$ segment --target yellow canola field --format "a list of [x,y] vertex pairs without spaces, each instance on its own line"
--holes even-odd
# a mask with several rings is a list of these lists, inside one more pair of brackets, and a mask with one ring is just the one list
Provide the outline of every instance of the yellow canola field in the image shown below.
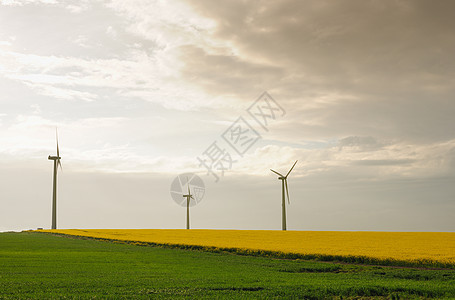
[[162,244],[195,245],[200,246],[222,248],[236,248],[244,250],[259,250],[308,255],[319,255],[365,257],[383,260],[394,260],[415,262],[422,261],[431,261],[446,264],[455,264],[455,233],[451,232],[352,232],[320,231],[273,231],[251,230],[201,230],[151,229],[68,229],[64,230],[41,230],[47,232],[107,239],[147,242]]

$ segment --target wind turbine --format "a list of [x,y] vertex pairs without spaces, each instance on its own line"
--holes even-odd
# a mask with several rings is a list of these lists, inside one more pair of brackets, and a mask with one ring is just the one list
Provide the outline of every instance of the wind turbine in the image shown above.
[[289,197],[288,187],[287,182],[287,178],[295,166],[297,162],[297,160],[285,176],[271,169],[270,170],[281,177],[277,178],[282,181],[282,230],[285,231],[287,230],[286,225],[286,217],[285,198],[285,190],[287,195],[288,200],[288,204],[290,204]]
[[61,162],[60,160],[61,158],[59,154],[58,137],[57,128],[56,130],[56,134],[57,152],[57,156],[53,156],[49,155],[48,158],[49,160],[53,160],[54,162],[53,177],[53,192],[52,213],[52,229],[56,229],[57,224],[57,220],[56,216],[57,212],[56,213],[57,197],[57,169],[59,166],[61,170],[62,168]]
[[189,194],[185,195],[182,196],[186,198],[187,206],[187,222],[186,229],[190,229],[189,212],[189,208],[190,200],[193,199],[194,201],[193,195],[191,195],[189,184],[189,181],[187,177],[188,193]]

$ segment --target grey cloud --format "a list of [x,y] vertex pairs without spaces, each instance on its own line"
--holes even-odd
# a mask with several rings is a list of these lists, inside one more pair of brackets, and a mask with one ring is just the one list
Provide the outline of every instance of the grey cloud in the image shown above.
[[339,148],[348,147],[360,147],[363,149],[377,149],[381,147],[381,144],[374,138],[370,136],[365,137],[359,136],[348,136],[350,137],[343,138],[339,140],[338,145]]
[[[294,111],[287,117],[293,128],[310,138],[323,136],[329,138],[350,135],[371,135],[380,137],[421,142],[443,141],[453,138],[455,95],[455,64],[451,56],[455,51],[455,35],[451,28],[455,27],[455,21],[448,12],[454,10],[455,2],[441,1],[436,4],[425,1],[285,1],[269,2],[257,1],[230,1],[222,4],[209,1],[188,1],[203,15],[214,19],[218,25],[215,37],[232,43],[239,53],[240,59],[220,70],[206,65],[205,57],[195,56],[184,72],[190,81],[193,70],[198,70],[198,81],[211,83],[200,85],[211,93],[224,93],[230,89],[231,93],[248,100],[252,90],[262,85]],[[337,94],[342,97],[336,101],[313,107],[305,105],[326,94]],[[242,74],[244,89],[238,89],[235,80],[214,80],[219,77],[225,79],[238,73]],[[256,70],[260,64],[273,65],[275,70],[258,77]],[[256,64],[256,69],[247,68],[252,64]]]
[[181,74],[189,81],[199,86],[211,91],[217,96],[225,94],[236,94],[247,95],[262,90],[270,84],[278,77],[283,76],[283,70],[277,67],[241,60],[239,57],[213,54],[209,54],[202,49],[195,46],[185,46],[180,48],[181,56],[181,60],[185,62],[185,66]]
[[406,165],[411,164],[417,160],[407,159],[390,159],[386,160],[382,159],[374,160],[368,159],[364,159],[366,160],[361,160],[353,161],[352,163],[353,165],[368,166],[391,166]]
[[[274,2],[240,1],[231,1],[227,4],[221,5],[208,1],[193,3],[202,13],[218,21],[218,36],[224,39],[232,40],[240,49],[258,57],[263,57],[270,61],[281,62],[288,67],[327,78],[353,83],[364,80],[364,76],[391,74],[398,75],[430,72],[436,75],[442,75],[441,70],[453,72],[453,64],[450,60],[451,49],[455,46],[450,29],[455,24],[448,11],[452,11],[455,5],[448,1],[442,1],[437,5],[429,7],[426,1],[388,1],[384,2],[358,1],[293,1],[287,0]],[[444,65],[443,61],[450,62]]]

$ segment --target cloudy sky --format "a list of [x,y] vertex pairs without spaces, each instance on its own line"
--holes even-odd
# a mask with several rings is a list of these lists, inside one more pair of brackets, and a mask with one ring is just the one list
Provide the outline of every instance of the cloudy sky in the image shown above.
[[[52,163],[46,156],[55,154],[55,128],[58,128],[63,171],[59,172],[58,199],[58,228],[184,228],[186,211],[172,200],[169,190],[172,181],[179,173],[194,172],[205,181],[206,197],[191,210],[192,228],[281,229],[281,184],[269,168],[285,173],[297,159],[296,167],[289,177],[291,203],[287,213],[289,230],[455,231],[455,36],[454,1],[394,0],[295,1],[107,0],[0,0],[0,231],[51,227]],[[276,114],[263,127],[258,113],[264,90],[275,100]],[[215,145],[224,151],[224,160],[212,165],[211,173],[197,158],[205,160]],[[244,147],[240,156],[228,142],[237,128],[242,132],[233,143]],[[220,162],[226,168],[221,175]]]

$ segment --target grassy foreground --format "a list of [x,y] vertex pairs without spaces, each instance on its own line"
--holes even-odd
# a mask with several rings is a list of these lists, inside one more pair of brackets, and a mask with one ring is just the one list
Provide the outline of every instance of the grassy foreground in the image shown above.
[[239,254],[249,254],[282,258],[316,259],[326,261],[336,261],[400,266],[455,267],[455,233],[429,232],[341,232],[295,231],[235,230],[188,230],[138,229],[67,229],[63,230],[42,230],[48,232],[90,237],[101,239],[109,239],[159,245],[171,245],[183,248],[189,248],[213,251],[219,250],[233,252]]
[[337,264],[309,261],[272,259],[263,257],[233,255],[228,253],[215,253],[155,247],[148,247],[27,232],[21,233],[0,233],[0,299],[96,298],[203,298],[207,299],[222,298],[303,298],[307,299],[372,297],[376,299],[421,298],[455,298],[455,270],[437,270]]

